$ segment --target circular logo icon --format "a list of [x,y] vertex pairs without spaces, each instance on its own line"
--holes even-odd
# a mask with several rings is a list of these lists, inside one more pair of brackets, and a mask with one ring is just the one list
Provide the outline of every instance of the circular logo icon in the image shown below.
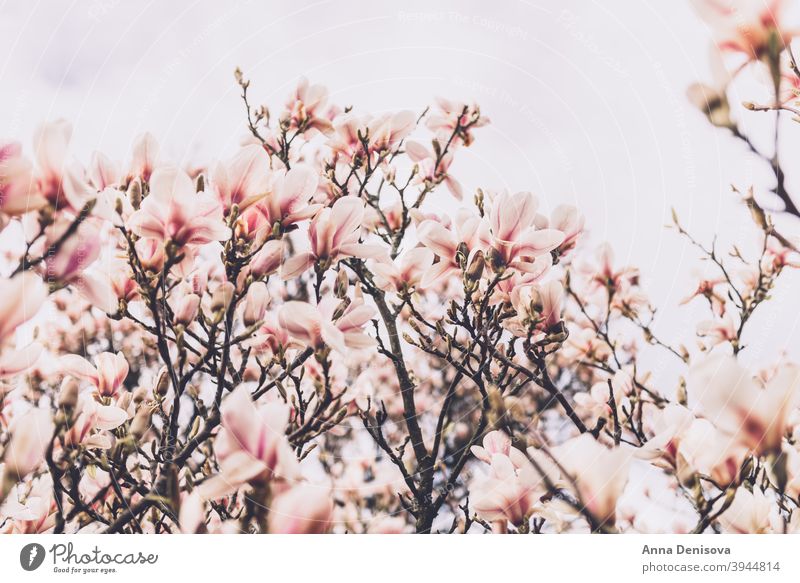
[[23,569],[27,571],[33,571],[40,567],[44,561],[46,552],[43,546],[37,543],[31,543],[24,546],[20,552],[20,563]]

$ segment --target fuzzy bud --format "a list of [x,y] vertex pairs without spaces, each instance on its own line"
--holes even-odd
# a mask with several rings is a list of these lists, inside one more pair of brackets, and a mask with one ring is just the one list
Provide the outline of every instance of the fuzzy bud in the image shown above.
[[166,396],[169,389],[170,384],[170,380],[167,367],[163,366],[159,372],[155,385],[154,390],[154,394],[162,398]]
[[130,202],[132,206],[135,210],[139,210],[142,200],[142,190],[141,185],[138,179],[132,181],[127,190],[127,195]]
[[474,256],[465,273],[465,278],[467,283],[473,286],[479,282],[483,274],[485,266],[485,259],[482,251],[478,251],[475,256]]
[[344,269],[339,269],[335,283],[334,294],[339,299],[343,299],[346,297],[349,287],[349,277]]

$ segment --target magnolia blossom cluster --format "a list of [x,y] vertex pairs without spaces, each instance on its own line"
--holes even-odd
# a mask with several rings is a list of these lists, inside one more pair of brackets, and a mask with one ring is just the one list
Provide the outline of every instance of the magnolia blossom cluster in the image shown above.
[[[424,112],[403,111],[374,117],[330,101],[326,88],[302,80],[277,113],[251,104],[250,82],[237,72],[250,132],[232,158],[187,168],[161,156],[154,136],[142,135],[123,164],[97,153],[84,165],[69,153],[71,126],[61,121],[42,125],[30,150],[15,142],[0,146],[0,531],[17,533],[64,532],[190,533],[619,532],[800,532],[800,369],[783,359],[757,371],[740,364],[749,347],[748,326],[785,271],[799,266],[795,244],[775,229],[772,217],[747,195],[756,220],[741,227],[749,236],[727,254],[694,239],[674,216],[674,227],[709,265],[684,303],[707,303],[708,319],[675,343],[659,336],[659,321],[636,268],[619,264],[610,246],[589,242],[583,217],[574,206],[544,203],[532,192],[465,188],[450,171],[488,121],[476,105],[441,99]],[[773,35],[720,27],[726,49],[759,60]],[[666,358],[675,374],[662,379],[652,367]],[[758,18],[771,32],[779,23]]]

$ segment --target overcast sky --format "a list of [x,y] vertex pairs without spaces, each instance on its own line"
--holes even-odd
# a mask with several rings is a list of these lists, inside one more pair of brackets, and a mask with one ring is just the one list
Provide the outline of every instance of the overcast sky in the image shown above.
[[[769,173],[737,143],[712,127],[685,100],[685,89],[694,80],[709,80],[710,33],[685,1],[575,0],[560,1],[460,2],[172,2],[99,0],[84,2],[14,0],[0,3],[0,136],[21,139],[29,148],[31,132],[40,121],[64,117],[75,123],[74,152],[84,162],[95,148],[124,160],[134,135],[150,129],[176,162],[228,157],[243,135],[243,110],[231,71],[239,65],[253,82],[253,100],[278,107],[301,74],[329,86],[334,101],[374,112],[411,108],[420,111],[437,95],[478,102],[493,122],[452,168],[469,192],[478,186],[536,191],[549,208],[563,201],[575,204],[588,216],[592,242],[611,241],[620,261],[640,264],[651,296],[665,308],[661,327],[669,336],[687,335],[702,306],[678,310],[677,302],[690,291],[694,257],[673,232],[664,229],[673,205],[699,238],[743,241],[747,217],[730,192],[729,185],[769,187]],[[785,306],[798,292],[797,277],[791,279],[758,323],[759,339],[749,357],[756,358],[797,338],[795,313]],[[769,117],[748,113],[748,125],[768,127]],[[800,127],[787,120],[790,139],[800,139]],[[800,226],[789,220],[786,229],[800,234]]]

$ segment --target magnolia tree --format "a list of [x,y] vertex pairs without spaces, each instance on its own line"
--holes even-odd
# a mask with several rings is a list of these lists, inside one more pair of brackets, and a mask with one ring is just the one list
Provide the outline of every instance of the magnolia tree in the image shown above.
[[[544,213],[531,192],[464,191],[450,171],[454,158],[488,122],[477,106],[440,99],[430,110],[371,116],[329,103],[326,89],[302,80],[278,114],[250,104],[250,83],[237,71],[250,135],[232,159],[186,170],[162,158],[153,136],[139,138],[125,167],[98,153],[84,167],[69,155],[70,126],[62,121],[41,126],[30,159],[17,142],[0,146],[0,221],[3,253],[0,304],[0,528],[4,532],[278,532],[785,532],[800,531],[800,369],[784,358],[756,371],[738,363],[748,344],[748,323],[798,257],[791,235],[779,231],[752,188],[744,198],[756,220],[740,225],[740,242],[728,251],[694,238],[674,215],[674,226],[709,267],[686,302],[706,303],[709,315],[681,343],[671,344],[654,331],[655,313],[634,267],[617,264],[609,247],[584,244],[584,217],[564,204]],[[798,77],[776,2],[719,3],[697,2],[737,76],[769,72],[775,99],[748,109],[790,109]],[[786,190],[778,155],[762,154],[738,128],[726,97],[730,74],[721,86],[694,86],[689,94],[712,122],[746,143],[770,165],[787,213],[799,214]],[[651,374],[652,352],[669,361],[670,380]]]

